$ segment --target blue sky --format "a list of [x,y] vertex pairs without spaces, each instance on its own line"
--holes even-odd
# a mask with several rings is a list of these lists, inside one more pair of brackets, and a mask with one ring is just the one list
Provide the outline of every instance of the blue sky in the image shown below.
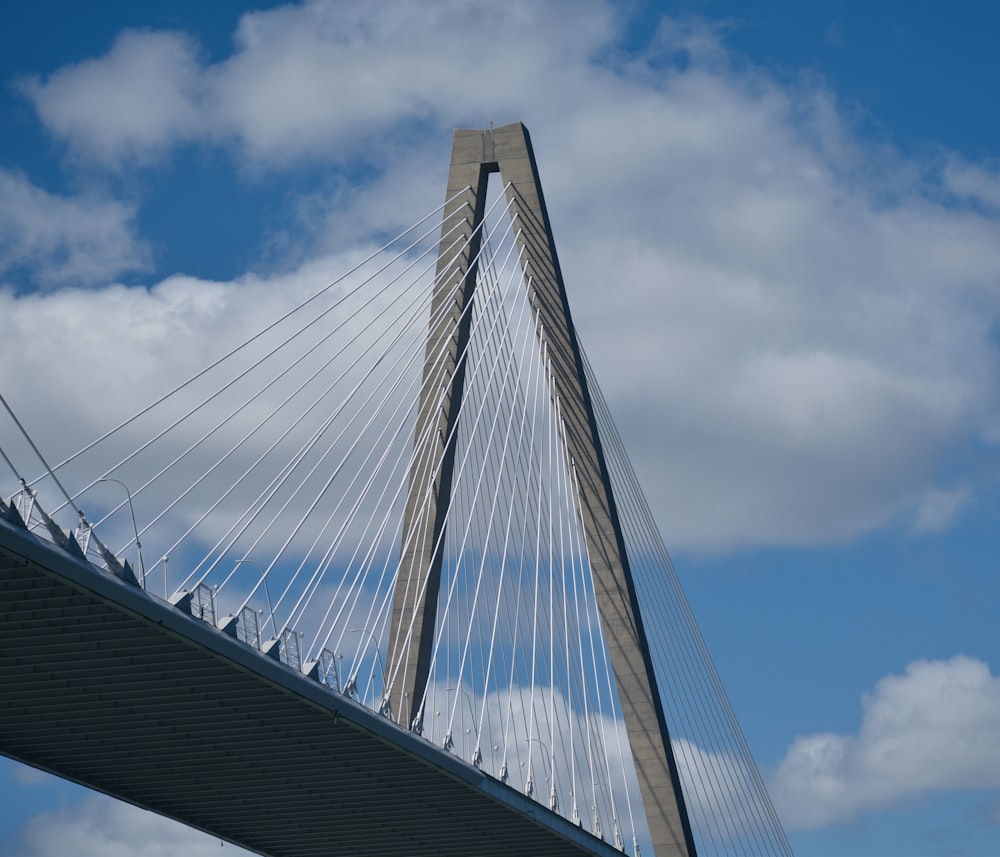
[[[798,855],[989,855],[1000,849],[1000,643],[997,636],[1000,403],[1000,119],[994,109],[1000,12],[988,3],[691,2],[680,3],[418,4],[315,3],[262,11],[243,3],[102,4],[8,3],[0,46],[0,326],[6,353],[0,384],[41,438],[55,444],[54,403],[74,402],[85,440],[99,418],[73,368],[99,386],[128,363],[154,373],[171,338],[150,321],[159,312],[198,339],[197,295],[327,271],[368,236],[412,223],[441,201],[452,129],[523,120],[531,130],[576,320],[741,722]],[[79,854],[199,854],[217,843],[5,762],[0,855]],[[114,395],[141,400],[141,379],[122,380]],[[73,344],[97,327],[115,347]]]

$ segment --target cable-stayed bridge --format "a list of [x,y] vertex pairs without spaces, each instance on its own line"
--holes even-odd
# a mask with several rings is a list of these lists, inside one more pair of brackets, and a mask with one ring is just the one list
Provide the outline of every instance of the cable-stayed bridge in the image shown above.
[[264,854],[789,854],[790,849],[696,626],[574,327],[527,131],[517,125],[456,133],[445,204],[323,287],[298,296],[286,314],[218,347],[218,357],[85,446],[54,458],[36,446],[6,399],[2,455],[14,485],[0,508],[0,586],[2,590],[0,750],[11,756],[172,817]]

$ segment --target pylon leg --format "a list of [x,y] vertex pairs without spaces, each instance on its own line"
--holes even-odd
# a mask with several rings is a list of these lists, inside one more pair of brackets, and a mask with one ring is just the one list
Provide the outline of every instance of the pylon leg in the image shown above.
[[[498,171],[504,182],[532,303],[537,312],[537,333],[551,360],[552,396],[558,397],[564,422],[565,454],[579,486],[579,503],[597,600],[655,854],[659,857],[695,857],[695,848],[614,497],[527,128],[518,123],[490,130],[456,130],[448,183],[448,199],[468,188],[445,212],[443,236],[459,221],[471,240],[460,253],[448,250],[454,239],[441,239],[434,309],[454,299],[452,310],[431,330],[426,352],[423,387],[415,437],[426,447],[417,449],[411,474],[404,532],[416,534],[403,553],[395,598],[389,663],[405,663],[405,681],[393,688],[393,709],[406,724],[420,708],[429,670],[441,569],[444,517],[450,498],[455,451],[453,427],[460,411],[464,384],[464,364],[457,360],[467,346],[471,314],[464,310],[474,298],[479,228],[483,218],[488,174]],[[450,296],[456,284],[461,283],[456,300]],[[441,383],[449,384],[442,401]],[[431,461],[441,462],[429,473]]]

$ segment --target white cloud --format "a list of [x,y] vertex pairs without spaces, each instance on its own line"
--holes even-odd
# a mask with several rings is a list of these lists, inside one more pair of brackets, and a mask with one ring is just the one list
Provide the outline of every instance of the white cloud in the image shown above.
[[[287,163],[302,156],[329,159],[333,152],[371,155],[370,147],[392,129],[471,117],[483,125],[483,112],[521,115],[525,93],[533,90],[556,106],[562,91],[591,53],[601,47],[612,31],[611,12],[601,3],[567,5],[516,3],[501,7],[472,3],[384,3],[376,17],[365,7],[342,0],[321,0],[243,14],[236,31],[234,55],[214,65],[201,64],[195,44],[180,32],[125,31],[105,56],[68,66],[45,78],[27,77],[20,85],[47,127],[75,153],[109,164],[133,158],[147,160],[165,154],[171,145],[189,140],[236,141],[252,160]],[[482,50],[487,31],[490,49]]]
[[[291,273],[264,279],[248,276],[232,282],[216,282],[178,275],[144,289],[116,285],[94,290],[70,289],[20,296],[0,290],[0,336],[19,344],[18,366],[2,372],[4,393],[19,412],[48,456],[54,461],[72,452],[113,425],[131,415],[245,339],[251,331],[260,330],[293,307],[300,298],[327,283],[327,270],[351,268],[354,256],[347,255],[316,260]],[[59,415],[67,407],[75,414],[71,427]],[[55,369],[44,377],[36,370],[46,365]]]
[[61,857],[70,853],[77,857],[172,857],[182,853],[190,857],[249,855],[250,851],[228,844],[220,851],[220,840],[189,828],[169,819],[101,795],[92,795],[73,806],[32,816],[24,822],[4,852],[10,857]]
[[873,692],[862,699],[863,717],[857,736],[825,733],[800,737],[793,743],[774,776],[770,789],[781,818],[791,828],[814,828],[848,820],[866,812],[882,809],[930,792],[946,790],[1000,789],[1000,678],[991,674],[988,664],[967,656],[956,656],[947,661],[913,661],[902,675],[887,676],[878,682]]
[[20,173],[0,170],[0,276],[16,279],[19,268],[29,273],[33,283],[46,287],[72,285],[88,285],[109,280],[124,272],[145,269],[149,262],[148,248],[135,237],[133,223],[135,212],[134,206],[93,194],[71,197],[53,195],[34,185]]
[[513,3],[500,7],[484,3],[383,4],[377,17],[357,3],[313,2],[243,16],[236,34],[237,52],[212,71],[213,93],[225,131],[234,134],[252,157],[280,161],[304,155],[329,157],[330,146],[340,147],[353,154],[373,145],[388,159],[397,144],[386,147],[384,137],[390,129],[411,129],[418,137],[422,128],[468,121],[480,125],[544,108],[558,112],[567,90],[575,90],[588,57],[602,47],[614,30],[611,11],[602,3],[553,4]]
[[[949,206],[926,194],[929,166],[865,144],[840,116],[834,95],[807,82],[788,87],[751,68],[731,69],[723,42],[706,26],[665,23],[648,54],[620,55],[618,22],[608,6],[595,2],[570,14],[559,4],[512,4],[488,10],[474,4],[390,5],[375,20],[354,3],[318,2],[246,14],[239,23],[233,55],[206,66],[188,40],[171,33],[126,33],[107,55],[60,71],[27,87],[43,119],[77,153],[107,160],[161,156],[180,140],[235,144],[244,164],[258,171],[312,159],[351,164],[360,158],[379,166],[376,176],[356,188],[347,173],[333,191],[302,200],[302,217],[315,224],[310,239],[344,248],[370,230],[408,223],[442,201],[450,127],[522,118],[531,128],[576,321],[672,548],[719,550],[754,544],[809,544],[843,539],[899,521],[926,533],[936,458],[955,441],[973,436],[994,442],[1000,418],[997,351],[991,335],[1000,312],[1000,222],[987,210]],[[136,103],[155,114],[141,124],[111,111],[92,127],[71,106],[81,99],[111,105]],[[971,165],[954,166],[939,182],[967,195]],[[139,363],[153,359],[134,336]],[[974,493],[977,474],[959,474]],[[482,28],[488,27],[490,50],[482,50]],[[954,519],[938,515],[938,530]]]
[[31,786],[46,783],[51,780],[51,776],[45,772],[29,766],[11,762],[10,775],[13,780],[19,785],[24,786]]
[[973,492],[969,486],[963,485],[953,489],[929,490],[921,500],[916,513],[913,528],[917,533],[932,533],[944,531],[955,521],[960,514],[973,500]]
[[993,168],[967,162],[954,156],[947,163],[944,173],[945,187],[956,196],[973,200],[995,209],[1000,209],[1000,175],[994,163]]
[[54,135],[65,143],[73,153],[113,166],[126,159],[148,160],[165,152],[171,144],[197,134],[199,127],[198,89],[199,85],[196,47],[185,35],[175,33],[125,31],[117,39],[107,55],[62,68],[44,80],[36,76],[22,79],[20,89],[33,103],[40,118]]

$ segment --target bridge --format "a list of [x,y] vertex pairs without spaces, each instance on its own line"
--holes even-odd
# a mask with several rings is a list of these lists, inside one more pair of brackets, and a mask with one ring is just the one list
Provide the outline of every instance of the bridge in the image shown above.
[[787,854],[791,852],[684,596],[574,326],[529,136],[519,124],[455,134],[445,203],[321,288],[297,295],[288,312],[235,343],[220,342],[219,357],[53,466],[7,401],[2,457],[17,487],[0,504],[0,671],[6,703],[0,708],[0,752],[268,855],[373,854]]

